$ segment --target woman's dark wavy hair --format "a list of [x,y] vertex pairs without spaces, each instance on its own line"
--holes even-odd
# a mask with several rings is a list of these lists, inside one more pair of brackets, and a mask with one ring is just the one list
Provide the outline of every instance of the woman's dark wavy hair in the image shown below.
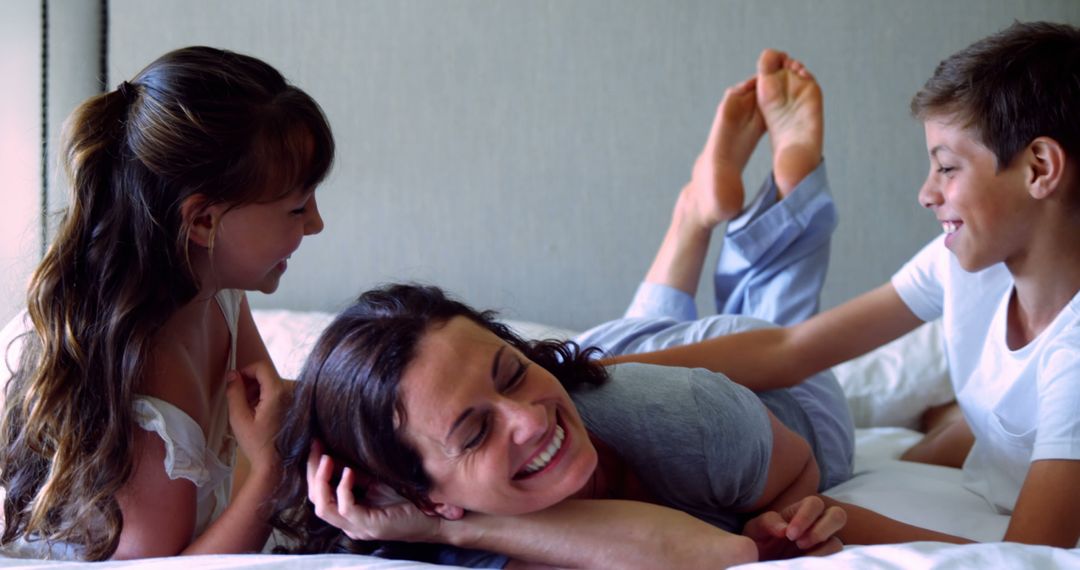
[[1044,22],[1016,23],[1003,30],[979,40],[942,61],[911,103],[911,113],[921,121],[936,116],[953,118],[961,125],[972,130],[983,144],[995,154],[999,170],[1007,167],[1018,153],[1039,136],[1048,136],[1062,145],[1070,158],[1077,159],[1080,148],[1080,28],[1065,24]]
[[[605,370],[591,359],[600,352],[597,348],[580,349],[575,343],[550,340],[526,341],[497,320],[493,311],[479,312],[449,297],[437,287],[397,283],[363,293],[356,302],[337,316],[317,341],[302,370],[291,409],[277,443],[284,465],[284,476],[271,523],[290,538],[295,552],[310,553],[336,551],[368,553],[380,545],[349,540],[342,532],[319,519],[307,498],[306,463],[313,439],[322,441],[325,451],[338,462],[356,470],[359,480],[372,479],[387,485],[423,509],[430,509],[431,481],[423,469],[419,453],[406,442],[397,428],[407,421],[399,395],[400,376],[415,357],[417,344],[426,332],[456,317],[465,317],[498,336],[540,366],[551,372],[569,391],[585,385],[599,385],[608,379]],[[360,484],[353,491],[361,501],[364,491]],[[416,559],[416,549],[412,546],[411,558]]]
[[133,396],[139,392],[157,332],[176,310],[192,300],[199,287],[188,256],[189,231],[179,209],[186,198],[199,193],[209,205],[272,201],[296,189],[310,191],[328,174],[336,147],[327,120],[317,103],[266,63],[251,57],[208,47],[188,47],[165,54],[115,90],[83,102],[65,122],[61,159],[72,193],[55,238],[31,279],[27,304],[32,330],[20,338],[21,355],[5,392],[4,417],[0,438],[0,486],[6,489],[1,547],[23,538],[75,544],[90,561],[109,558],[116,550],[123,522],[115,495],[131,478],[133,467]]

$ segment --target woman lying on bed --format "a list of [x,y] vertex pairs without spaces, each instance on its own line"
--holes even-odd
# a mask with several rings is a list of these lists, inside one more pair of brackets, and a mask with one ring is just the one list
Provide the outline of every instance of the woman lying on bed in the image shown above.
[[[842,393],[827,373],[788,390],[756,395],[719,375],[700,370],[632,365],[604,368],[592,359],[598,349],[578,350],[574,343],[523,341],[487,313],[479,313],[429,287],[401,285],[368,292],[327,327],[305,365],[292,411],[279,441],[285,462],[286,482],[275,523],[307,553],[342,549],[472,565],[627,566],[657,567],[722,566],[756,559],[759,553],[745,538],[733,536],[754,513],[776,509],[750,520],[745,529],[766,556],[837,549],[831,535],[844,523],[843,511],[824,509],[813,493],[850,476],[851,424]],[[758,294],[754,314],[788,322],[814,313],[835,219],[820,160],[820,92],[808,73],[781,53],[766,51],[757,76],[727,92],[692,181],[680,197],[669,233],[626,318],[597,327],[578,339],[585,345],[618,354],[692,342],[761,324],[747,317],[724,315],[695,320],[692,296],[704,253],[712,226],[733,216],[742,202],[741,169],[768,124],[774,145],[774,180],[742,215],[729,223],[728,242],[716,275],[718,304],[729,312],[748,313],[744,299]],[[444,547],[391,546],[345,540],[352,539],[465,546],[498,553],[494,555]],[[386,488],[408,500],[385,504]],[[335,473],[329,455],[347,466]]]

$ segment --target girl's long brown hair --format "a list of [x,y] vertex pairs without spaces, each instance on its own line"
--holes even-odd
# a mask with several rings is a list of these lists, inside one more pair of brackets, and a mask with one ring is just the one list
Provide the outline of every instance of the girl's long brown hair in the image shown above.
[[304,92],[288,84],[276,70],[256,58],[205,47],[189,47],[165,54],[116,90],[89,99],[77,108],[65,124],[61,158],[71,189],[70,202],[54,240],[32,278],[27,301],[32,330],[18,340],[22,353],[5,392],[3,424],[0,434],[0,484],[6,491],[1,547],[23,539],[74,544],[87,560],[103,560],[115,553],[124,523],[115,495],[131,478],[135,456],[133,398],[139,391],[158,332],[167,320],[198,293],[198,283],[188,259],[188,233],[179,208],[187,197],[201,193],[209,202],[233,205],[276,198],[296,188],[313,189],[329,172],[335,143],[320,107]]

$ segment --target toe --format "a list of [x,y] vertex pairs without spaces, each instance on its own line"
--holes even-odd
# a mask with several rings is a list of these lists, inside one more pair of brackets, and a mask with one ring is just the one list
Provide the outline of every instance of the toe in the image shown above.
[[781,51],[775,50],[767,47],[761,54],[757,64],[759,73],[765,74],[777,72],[783,67],[787,58],[787,54]]
[[757,81],[756,75],[750,77],[732,88],[739,93],[744,93],[755,90],[756,84],[756,79]]

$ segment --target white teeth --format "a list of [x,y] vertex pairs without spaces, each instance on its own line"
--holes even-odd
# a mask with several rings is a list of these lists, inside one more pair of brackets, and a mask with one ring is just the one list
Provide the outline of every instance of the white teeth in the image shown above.
[[942,222],[942,226],[943,230],[946,234],[951,234],[958,230],[959,224],[955,222],[951,222],[947,221],[948,222]]
[[565,437],[565,433],[562,427],[557,425],[553,436],[551,442],[548,447],[544,450],[531,462],[523,470],[525,474],[529,474],[537,472],[547,466],[551,459],[560,449]]

